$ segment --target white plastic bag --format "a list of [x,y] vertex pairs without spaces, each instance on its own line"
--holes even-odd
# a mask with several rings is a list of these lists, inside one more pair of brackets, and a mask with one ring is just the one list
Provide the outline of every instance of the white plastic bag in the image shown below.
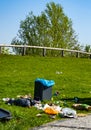
[[64,117],[76,118],[77,116],[77,115],[76,111],[70,108],[63,108],[61,113],[60,114]]

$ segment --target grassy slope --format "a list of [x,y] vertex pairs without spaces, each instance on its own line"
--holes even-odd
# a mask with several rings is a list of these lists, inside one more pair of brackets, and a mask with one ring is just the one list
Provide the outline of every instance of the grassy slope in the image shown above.
[[[0,97],[1,99],[5,97],[15,97],[18,95],[23,95],[28,94],[30,93],[33,98],[34,90],[34,82],[36,78],[40,78],[51,79],[55,81],[55,85],[52,88],[52,92],[54,93],[59,90],[60,94],[58,97],[54,97],[54,100],[60,100],[63,98],[72,98],[76,97],[83,98],[89,98],[90,100],[91,86],[91,61],[90,59],[70,58],[72,57],[67,58],[55,57],[39,57],[23,56],[25,57],[17,56],[2,56],[1,54],[0,59]],[[29,126],[30,127],[42,124],[52,120],[45,114],[38,121],[35,117],[35,116],[40,111],[36,111],[35,108],[31,108],[31,109],[24,108],[13,106],[9,106],[5,104],[1,100],[0,102],[1,108],[5,108],[9,110],[13,113],[14,118],[8,123],[5,124],[7,125],[0,124],[2,129],[3,130],[3,129],[7,130],[8,128],[13,130],[17,129],[22,130],[20,129],[27,130]],[[16,124],[18,120],[18,124],[16,126]],[[26,109],[26,113],[25,110],[25,109]]]

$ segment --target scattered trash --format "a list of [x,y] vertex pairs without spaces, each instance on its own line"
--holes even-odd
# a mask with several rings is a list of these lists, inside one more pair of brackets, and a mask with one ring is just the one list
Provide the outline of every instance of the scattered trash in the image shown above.
[[56,74],[62,74],[62,72],[56,71]]
[[6,104],[10,105],[14,105],[18,106],[27,107],[33,106],[35,103],[35,101],[31,99],[27,98],[23,98],[13,99],[10,98],[7,102],[6,100]]
[[12,119],[12,116],[10,112],[4,109],[0,108],[0,120],[5,120],[3,121],[8,120]]
[[[81,113],[77,114],[76,110],[73,109],[68,107],[68,105],[65,99],[66,95],[65,94],[61,97],[64,97],[64,101],[54,101],[55,97],[51,97],[53,96],[57,96],[61,93],[58,91],[56,91],[52,96],[52,87],[55,83],[54,80],[48,80],[41,78],[37,78],[35,81],[34,95],[34,99],[33,100],[31,94],[25,95],[17,95],[17,96],[16,100],[15,98],[3,98],[2,100],[6,102],[6,104],[11,105],[21,106],[24,107],[28,107],[30,108],[32,106],[36,107],[38,110],[42,110],[44,112],[49,115],[50,118],[55,119],[57,115],[58,115],[63,118],[65,117],[70,118],[74,118],[86,116],[86,114]],[[91,110],[91,106],[87,104],[78,104],[79,100],[79,98],[77,97],[73,97],[75,98],[71,101],[73,101],[77,104],[74,104],[71,106],[78,110]],[[12,118],[12,116],[10,112],[6,110],[0,108],[0,119],[3,120],[8,120]],[[40,102],[44,100],[50,100],[54,102],[47,104],[43,104]],[[40,117],[43,115],[39,113],[35,115],[37,116],[35,117]],[[56,75],[57,73],[58,75],[64,73],[62,72],[56,71]],[[63,108],[59,106],[63,106],[65,108]],[[65,87],[64,85],[63,89]],[[91,91],[90,92],[91,94]]]
[[74,97],[74,102],[77,103],[79,102],[79,98],[78,97]]
[[[71,118],[83,117],[87,115],[82,113],[77,114],[76,110],[73,109],[68,107],[68,105],[66,101],[67,100],[61,101],[62,100],[54,101],[53,97],[52,96],[51,101],[49,104],[45,103],[47,104],[42,104],[41,100],[38,100],[32,99],[30,94],[27,95],[18,95],[16,99],[14,98],[5,98],[1,99],[5,102],[7,103],[5,104],[12,105],[13,105],[25,107],[29,107],[33,106],[40,110],[44,111],[45,113],[49,115],[50,118],[55,119],[56,117],[56,115],[58,115],[62,118],[66,118],[64,117]],[[74,97],[74,100],[72,100],[76,103],[72,105],[72,107],[78,110],[91,110],[91,106],[87,104],[81,104],[77,102],[79,102],[79,98],[78,97]],[[12,118],[11,113],[6,110],[2,109],[0,109],[0,119],[8,120]],[[53,96],[57,96],[59,95],[59,91],[56,91]],[[40,117],[43,115],[39,113],[35,115],[37,116],[35,117]],[[62,106],[65,108],[60,107]]]
[[75,109],[82,110],[91,110],[91,106],[87,104],[74,104],[72,105]]
[[43,115],[39,113],[39,114],[36,115],[36,117],[41,117]]
[[59,106],[54,106],[56,105],[50,106],[47,104],[45,104],[44,109],[43,109],[45,113],[52,115],[56,115],[56,114],[60,113],[61,107]]
[[40,103],[35,103],[35,105],[34,105],[37,109],[42,110],[43,110],[43,105]]
[[56,117],[56,115],[51,115],[49,116],[51,119],[55,119]]
[[10,100],[10,98],[6,97],[8,98],[4,98],[1,100],[5,101],[5,102]]
[[76,118],[77,118],[77,114],[76,111],[70,108],[63,108],[61,112],[60,111],[60,116],[63,117]]
[[17,95],[17,98],[31,98],[32,97],[31,94],[27,94],[29,95]]
[[54,96],[58,96],[60,94],[59,91],[57,91],[52,95]]
[[48,114],[54,115],[59,113],[57,110],[51,107],[46,107],[48,108],[44,109],[44,112]]

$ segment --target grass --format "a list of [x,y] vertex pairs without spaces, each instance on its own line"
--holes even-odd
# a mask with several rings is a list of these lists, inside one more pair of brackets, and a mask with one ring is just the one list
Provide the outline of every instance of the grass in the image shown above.
[[[50,116],[44,113],[44,112],[40,110],[35,110],[37,109],[33,107],[31,108],[25,108],[17,106],[10,106],[6,104],[2,101],[2,98],[10,97],[11,98],[16,98],[18,94],[19,95],[22,95],[31,94],[33,98],[34,92],[34,82],[36,78],[44,78],[50,80],[52,80],[51,79],[55,81],[55,85],[52,88],[52,94],[54,94],[57,90],[60,94],[57,96],[53,96],[53,102],[60,101],[62,100],[65,101],[67,106],[71,107],[74,97],[78,97],[81,101],[90,105],[91,105],[91,59],[82,58],[64,57],[65,58],[57,57],[42,57],[34,56],[36,57],[30,56],[20,56],[4,55],[0,55],[0,107],[10,111],[11,112],[13,116],[12,120],[11,120],[7,122],[0,122],[0,129],[3,130],[29,130],[27,129],[55,120],[48,117]],[[40,118],[36,117],[36,113],[37,114],[40,113],[43,115]],[[60,106],[64,105],[66,105],[61,103]],[[56,119],[60,119],[58,116]]]

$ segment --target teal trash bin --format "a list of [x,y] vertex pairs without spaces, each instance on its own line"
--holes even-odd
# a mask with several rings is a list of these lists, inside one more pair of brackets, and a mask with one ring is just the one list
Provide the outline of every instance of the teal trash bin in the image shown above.
[[50,100],[52,96],[52,86],[56,83],[52,80],[48,80],[39,78],[38,77],[35,81],[34,95],[34,100]]

